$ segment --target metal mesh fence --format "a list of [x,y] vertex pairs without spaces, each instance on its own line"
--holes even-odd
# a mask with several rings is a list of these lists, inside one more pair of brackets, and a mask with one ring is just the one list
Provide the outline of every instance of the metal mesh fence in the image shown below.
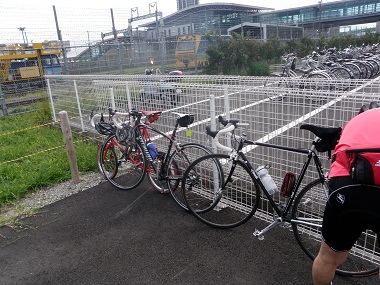
[[[91,111],[107,113],[110,106],[123,111],[130,109],[162,110],[164,115],[154,124],[166,132],[170,131],[174,123],[172,112],[191,113],[196,115],[192,140],[210,146],[210,140],[205,134],[205,126],[216,118],[210,118],[211,94],[215,99],[215,114],[229,116],[251,124],[245,131],[249,140],[258,140],[286,146],[307,148],[311,144],[312,134],[299,128],[300,125],[306,123],[324,126],[343,126],[350,119],[356,115],[362,105],[378,99],[379,80],[324,81],[290,78],[211,76],[151,76],[48,76],[48,85],[52,103],[53,117],[61,110],[69,112],[69,117],[78,117],[72,122],[84,131],[94,131],[84,116],[89,115]],[[259,165],[268,163],[273,166],[271,171],[279,185],[286,170],[296,172],[303,160],[295,154],[284,151],[260,147],[249,152],[253,161]],[[349,89],[342,91],[343,85]],[[184,140],[191,140],[185,136]],[[326,166],[330,163],[326,159]],[[283,85],[285,79],[287,86]]]
[[[249,127],[241,131],[246,133],[248,139],[291,147],[307,149],[314,137],[311,132],[300,130],[300,125],[305,124],[334,127],[344,126],[346,122],[355,116],[362,105],[378,100],[379,80],[318,80],[295,78],[208,76],[156,76],[152,75],[126,76],[48,76],[48,85],[52,110],[54,119],[59,111],[66,110],[72,119],[71,123],[81,131],[95,132],[86,117],[92,112],[107,114],[109,108],[124,111],[134,108],[138,110],[159,110],[164,112],[161,118],[153,123],[155,127],[165,132],[170,132],[174,124],[174,112],[195,114],[195,121],[190,127],[193,136],[187,136],[185,130],[178,131],[178,141],[183,142],[196,142],[211,148],[215,151],[223,152],[214,148],[205,132],[205,127],[216,122],[217,116],[221,115],[249,123]],[[248,157],[254,167],[267,164],[271,166],[270,173],[279,187],[283,179],[288,170],[298,174],[306,158],[304,155],[288,151],[269,148],[248,146],[246,149]],[[272,220],[272,212],[264,198],[257,216],[265,220]],[[302,187],[317,178],[317,173],[311,166],[305,176]],[[330,162],[325,154],[320,155],[324,169],[328,170]],[[371,242],[373,246],[369,253],[376,261],[380,258],[375,252],[375,243]],[[155,144],[158,149],[165,149],[164,141],[156,140]],[[274,199],[279,202],[285,202],[278,192]],[[232,143],[229,138],[224,138],[223,144]],[[372,233],[367,236],[374,240]]]

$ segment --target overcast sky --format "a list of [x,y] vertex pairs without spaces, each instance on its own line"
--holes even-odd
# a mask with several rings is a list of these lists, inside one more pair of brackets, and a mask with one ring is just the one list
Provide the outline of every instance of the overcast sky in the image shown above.
[[[23,42],[23,33],[18,29],[25,27],[25,31],[29,42],[32,41],[37,42],[47,40],[57,40],[57,34],[53,10],[53,5],[55,6],[58,18],[59,27],[62,32],[63,40],[69,40],[74,44],[100,40],[100,36],[101,32],[110,32],[112,29],[110,10],[112,8],[115,20],[115,26],[117,30],[127,28],[128,24],[128,20],[131,16],[131,9],[137,7],[140,16],[147,14],[155,11],[154,2],[157,5],[158,11],[163,12],[164,17],[176,12],[176,0],[112,0],[106,1],[96,0],[92,1],[70,0],[39,0],[35,1],[25,0],[20,0],[13,2],[5,0],[0,0],[0,17],[1,21],[0,30],[0,43]],[[263,1],[245,0],[232,0],[228,1],[218,0],[200,0],[200,4],[213,3],[228,3],[243,4],[255,6],[273,8],[277,10],[303,6],[317,4],[319,0],[302,0],[292,1],[270,0]],[[323,0],[323,3],[332,2],[334,1]],[[132,24],[138,26],[138,21]]]
[[[122,0],[100,1],[96,1],[87,2],[89,1],[67,0],[39,0],[33,3],[33,5],[55,5],[58,7],[73,7],[78,6],[87,7],[122,8],[132,8],[137,7],[141,10],[149,10],[149,4],[157,2],[158,10],[163,12],[165,17],[166,16],[176,11],[176,0],[146,0],[132,1]],[[247,0],[232,0],[228,1],[218,0],[199,0],[200,4],[213,3],[230,3],[243,4],[262,7],[275,8],[276,10],[281,9],[304,6],[308,5],[317,4],[320,0],[302,0],[292,1],[270,0],[261,1]],[[30,0],[19,0],[14,4],[21,6],[31,4]],[[330,0],[322,0],[323,3],[334,2]],[[1,4],[4,0],[0,0]]]

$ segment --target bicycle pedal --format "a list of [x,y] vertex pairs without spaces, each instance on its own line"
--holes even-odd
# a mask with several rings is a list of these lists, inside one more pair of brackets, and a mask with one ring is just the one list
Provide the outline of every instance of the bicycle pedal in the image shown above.
[[163,194],[169,194],[170,193],[169,189],[164,189],[160,191],[162,195]]
[[264,235],[261,234],[261,231],[260,231],[256,229],[253,234],[256,238],[257,236],[257,239],[261,241],[264,240]]

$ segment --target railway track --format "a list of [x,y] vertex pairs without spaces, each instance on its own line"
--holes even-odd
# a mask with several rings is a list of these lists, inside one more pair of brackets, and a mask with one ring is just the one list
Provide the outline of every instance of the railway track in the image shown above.
[[6,109],[7,108],[12,108],[22,106],[28,106],[38,102],[47,101],[48,99],[49,98],[37,97],[34,97],[30,98],[22,98],[15,100],[16,99],[9,100],[5,100]]

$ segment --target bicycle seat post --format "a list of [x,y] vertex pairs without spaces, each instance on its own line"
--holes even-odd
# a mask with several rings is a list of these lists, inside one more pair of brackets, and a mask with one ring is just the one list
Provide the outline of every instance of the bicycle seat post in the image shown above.
[[176,132],[178,128],[179,124],[179,118],[177,118],[176,121],[174,128],[172,132],[172,137],[173,139],[176,135]]

